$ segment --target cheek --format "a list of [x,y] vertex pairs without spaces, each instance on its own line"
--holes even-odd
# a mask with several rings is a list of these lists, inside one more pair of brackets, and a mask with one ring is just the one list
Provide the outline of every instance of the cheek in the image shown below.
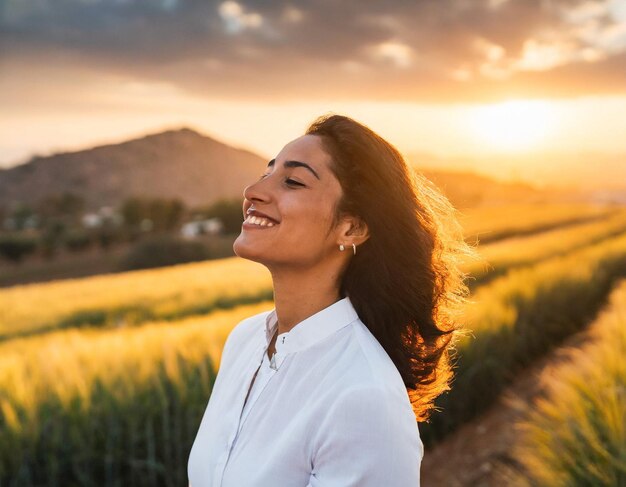
[[332,223],[333,215],[330,208],[325,205],[323,208],[318,206],[315,211],[302,212],[302,221],[305,223],[301,226],[309,235],[309,237],[317,241],[326,239]]
[[311,192],[311,195],[294,195],[294,197],[288,200],[283,200],[283,205],[281,205],[280,212],[285,221],[289,221],[289,226],[293,232],[308,234],[308,237],[317,241],[326,239],[333,223],[335,208],[333,204],[335,195],[331,193]]

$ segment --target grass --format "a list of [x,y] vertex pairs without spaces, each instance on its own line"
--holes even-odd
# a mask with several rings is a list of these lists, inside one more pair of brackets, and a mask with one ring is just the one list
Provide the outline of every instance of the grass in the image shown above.
[[596,205],[583,203],[569,204],[562,203],[556,204],[538,203],[533,204],[498,205],[478,207],[464,210],[460,216],[460,220],[467,240],[474,241],[478,240],[481,244],[485,244],[517,236],[535,234],[571,224],[581,223],[606,216],[616,211],[621,211],[620,206],[602,205]]
[[626,280],[612,293],[610,305],[589,328],[587,343],[580,348],[567,350],[563,361],[543,373],[542,380],[545,385],[545,393],[530,407],[525,419],[517,427],[522,439],[515,447],[514,454],[523,466],[526,475],[517,478],[516,485],[547,487],[585,486],[608,487],[626,485]]
[[511,238],[479,246],[479,253],[488,265],[479,262],[465,267],[464,271],[469,273],[474,278],[470,282],[473,288],[485,284],[489,281],[505,274],[514,268],[528,266],[553,257],[566,254],[570,252],[614,237],[626,231],[626,211],[621,210],[602,217],[580,223],[563,226],[541,233]]
[[187,457],[209,397],[224,342],[232,327],[244,318],[271,308],[271,301],[217,312],[207,317],[186,319],[175,323],[159,322],[134,328],[115,330],[67,330],[34,337],[18,339],[0,345],[0,486],[105,485],[185,485]]
[[206,314],[216,309],[232,308],[241,304],[258,302],[272,298],[271,278],[267,269],[259,264],[235,257],[214,261],[184,264],[163,268],[137,271],[41,284],[36,284],[0,289],[0,340],[48,332],[52,330],[85,326],[118,326],[133,325],[158,320],[178,320],[188,316]]
[[[0,289],[0,340],[49,332],[54,330],[78,327],[109,327],[135,325],[156,320],[177,320],[188,316],[208,314],[212,311],[265,300],[272,298],[271,279],[267,268],[255,263],[234,257],[225,259],[177,265],[165,268],[127,272],[38,284],[23,285]],[[578,218],[594,219],[590,222],[567,226],[545,234],[481,246],[480,250],[489,266],[478,264],[467,270],[475,277],[474,286],[513,267],[528,264],[611,236],[623,229],[626,221],[624,213],[588,205],[563,206],[557,205],[544,208],[542,213],[536,210],[516,225],[526,231],[572,218],[579,211]],[[483,225],[502,222],[505,211],[529,211],[527,206],[484,211]],[[478,218],[473,214],[474,223],[471,231],[476,231]]]
[[527,268],[517,269],[485,286],[478,289],[466,311],[467,327],[472,330],[472,335],[461,337],[456,344],[456,376],[451,390],[438,398],[437,405],[442,412],[434,414],[429,423],[422,423],[421,430],[425,444],[431,445],[474,417],[492,404],[506,385],[530,363],[558,345],[567,337],[583,328],[597,313],[617,279],[626,275],[626,233],[616,237],[563,256],[556,257]]
[[[271,280],[268,271],[261,265],[235,258],[149,270],[0,289],[0,486],[63,485],[185,485],[187,456],[210,394],[225,337],[239,320],[271,307]],[[529,218],[514,218],[503,210],[484,210],[482,221],[477,215],[472,232],[502,222],[495,234],[526,236],[479,247],[492,269],[474,275],[480,282],[465,315],[473,336],[458,340],[458,371],[451,392],[438,399],[439,412],[430,421],[419,426],[427,447],[491,405],[505,385],[528,364],[586,325],[603,304],[613,283],[626,273],[625,215],[601,207],[532,207]]]

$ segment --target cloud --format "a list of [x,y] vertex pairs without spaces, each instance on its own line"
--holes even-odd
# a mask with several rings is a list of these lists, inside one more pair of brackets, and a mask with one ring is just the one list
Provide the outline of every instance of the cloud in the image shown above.
[[245,29],[254,29],[260,27],[263,22],[263,17],[259,14],[255,12],[244,12],[244,10],[240,4],[232,0],[228,0],[220,4],[218,8],[218,13],[224,22],[227,32],[232,33],[237,33]]
[[142,82],[164,82],[195,93],[237,97],[336,97],[436,101],[468,101],[491,100],[508,96],[577,96],[592,93],[623,93],[626,89],[626,14],[617,1],[549,0],[439,0],[367,2],[360,0],[286,2],[282,1],[130,0],[6,0],[0,6],[0,60],[3,76],[11,76],[12,67],[40,63],[54,63],[66,66],[68,74],[76,70],[124,76]]
[[412,65],[413,50],[407,45],[401,42],[387,41],[372,46],[368,49],[372,57],[376,60],[388,61],[393,65],[402,68],[407,68]]

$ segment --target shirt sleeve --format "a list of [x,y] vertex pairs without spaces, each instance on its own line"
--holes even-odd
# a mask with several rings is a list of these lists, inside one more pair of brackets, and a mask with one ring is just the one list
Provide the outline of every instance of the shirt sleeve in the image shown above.
[[423,454],[423,445],[419,436],[418,426],[411,408],[392,400],[382,391],[374,387],[368,387],[349,391],[340,397],[324,418],[317,435],[312,459],[313,468],[308,487],[378,487],[382,485],[389,487],[420,486],[420,467]]

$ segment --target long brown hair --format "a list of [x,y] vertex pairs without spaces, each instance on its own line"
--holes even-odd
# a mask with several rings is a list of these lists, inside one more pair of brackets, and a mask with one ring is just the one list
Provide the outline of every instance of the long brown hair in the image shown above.
[[469,290],[465,282],[467,275],[458,268],[462,255],[476,257],[475,249],[465,242],[452,204],[429,180],[409,168],[399,151],[369,128],[346,116],[325,115],[316,119],[306,130],[306,134],[320,136],[324,147],[332,159],[331,168],[341,185],[344,194],[336,207],[335,223],[344,213],[360,217],[368,226],[370,236],[359,248],[343,275],[340,290],[342,296],[349,296],[359,316],[387,352],[401,374],[418,421],[428,421],[436,397],[449,389],[453,374],[452,351],[456,336],[464,331],[457,318]]

